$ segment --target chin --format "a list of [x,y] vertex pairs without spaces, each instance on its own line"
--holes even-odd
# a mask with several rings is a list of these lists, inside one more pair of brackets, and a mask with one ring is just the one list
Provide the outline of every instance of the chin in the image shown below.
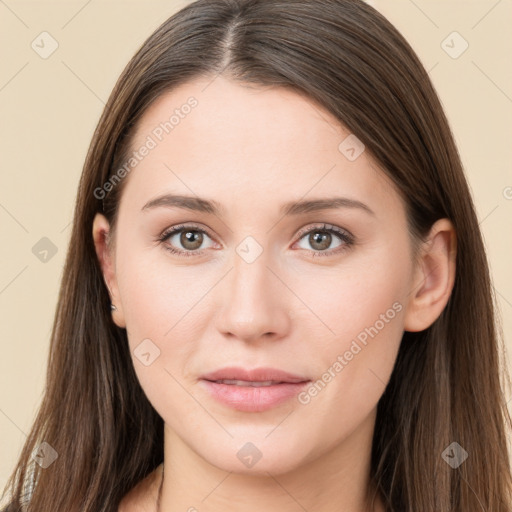
[[224,471],[247,475],[264,476],[281,474],[296,470],[304,461],[308,452],[303,442],[284,444],[278,439],[271,440],[271,436],[262,441],[258,441],[258,436],[247,436],[243,441],[239,436],[226,443],[214,442],[214,449],[199,450],[198,453],[211,464]]

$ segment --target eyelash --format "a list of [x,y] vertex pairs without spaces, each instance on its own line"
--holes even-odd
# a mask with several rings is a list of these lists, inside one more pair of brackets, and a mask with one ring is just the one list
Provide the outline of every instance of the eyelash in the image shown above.
[[[339,237],[344,244],[334,249],[323,251],[309,251],[313,257],[324,256],[329,256],[343,252],[353,246],[355,241],[352,235],[345,231],[340,229],[335,226],[327,224],[323,224],[320,226],[315,226],[306,230],[301,230],[297,236],[299,241],[312,232],[327,232]],[[186,230],[199,232],[207,235],[211,238],[213,238],[206,230],[196,225],[178,225],[166,231],[158,238],[158,241],[164,244],[164,248],[174,254],[185,257],[198,256],[202,254],[206,250],[186,251],[178,250],[165,243],[172,235]]]

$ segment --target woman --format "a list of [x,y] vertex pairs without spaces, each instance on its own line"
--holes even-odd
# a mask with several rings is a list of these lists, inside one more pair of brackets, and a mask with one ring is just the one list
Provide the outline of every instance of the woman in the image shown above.
[[111,94],[91,143],[83,171],[53,333],[45,397],[10,483],[11,511],[28,502],[30,511],[298,510],[323,511],[511,511],[511,477],[505,436],[510,423],[500,382],[499,347],[488,266],[475,211],[450,129],[429,77],[405,39],[380,14],[360,0],[200,0],[189,5],[161,25],[130,61]]

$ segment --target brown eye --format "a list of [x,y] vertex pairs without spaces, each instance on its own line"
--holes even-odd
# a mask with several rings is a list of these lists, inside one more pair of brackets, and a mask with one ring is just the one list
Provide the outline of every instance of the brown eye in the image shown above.
[[[176,226],[165,232],[159,239],[164,245],[164,247],[172,253],[185,256],[192,256],[200,254],[205,247],[202,247],[207,238],[211,240],[207,232],[197,226],[184,226]],[[205,248],[210,247],[214,244],[212,243]]]
[[[299,242],[299,247],[308,250],[313,253],[313,256],[326,256],[337,253],[351,246],[354,242],[353,236],[341,229],[334,226],[324,224],[323,226],[313,228],[305,232],[303,231]],[[337,241],[337,245],[332,246],[332,244]],[[306,245],[300,245],[306,241]]]
[[314,249],[319,250],[324,250],[328,249],[332,241],[332,235],[329,233],[317,231],[313,231],[309,235],[308,241]]
[[185,249],[193,251],[198,249],[201,247],[203,240],[203,235],[201,232],[193,230],[185,230],[181,232],[179,239],[181,244]]

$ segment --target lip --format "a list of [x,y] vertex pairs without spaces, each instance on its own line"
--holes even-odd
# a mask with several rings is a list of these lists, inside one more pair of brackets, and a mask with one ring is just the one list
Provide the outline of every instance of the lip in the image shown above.
[[225,367],[201,376],[201,379],[213,381],[218,380],[230,379],[231,380],[240,380],[253,382],[276,381],[287,383],[297,383],[310,380],[306,377],[297,375],[277,369],[268,367],[263,367],[251,369],[246,369],[239,367]]
[[[238,367],[226,367],[201,376],[200,382],[213,398],[234,409],[247,412],[261,412],[277,406],[291,399],[303,389],[311,380],[305,377],[273,368],[264,368],[246,369]],[[250,382],[256,382],[275,381],[280,383],[266,386],[244,386],[233,384],[216,383],[219,380],[238,380]]]

